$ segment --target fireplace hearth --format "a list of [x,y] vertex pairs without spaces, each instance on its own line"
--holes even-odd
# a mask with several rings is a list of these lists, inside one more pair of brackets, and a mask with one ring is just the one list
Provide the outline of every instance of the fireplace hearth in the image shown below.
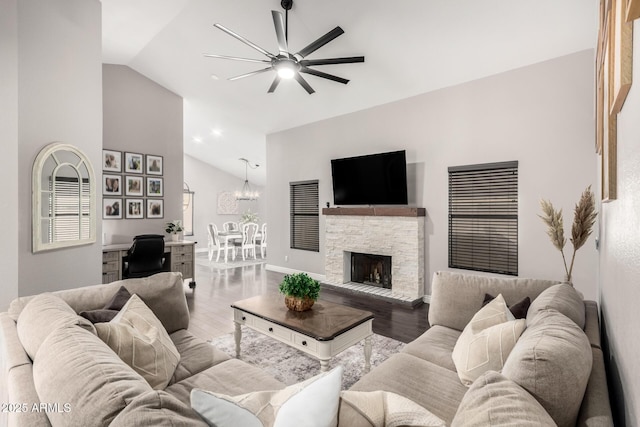
[[391,272],[391,263],[392,257],[388,256],[351,252],[351,281],[355,282],[388,289],[392,289]]

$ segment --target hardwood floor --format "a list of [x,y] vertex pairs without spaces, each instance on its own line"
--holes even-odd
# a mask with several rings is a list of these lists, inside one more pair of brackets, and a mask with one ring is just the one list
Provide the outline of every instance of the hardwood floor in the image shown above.
[[[189,330],[198,337],[207,340],[234,331],[233,312],[230,306],[235,301],[266,293],[278,293],[278,286],[284,274],[266,270],[263,264],[221,270],[200,265],[196,266],[197,288],[193,291],[186,288],[187,300],[191,315]],[[320,299],[370,311],[375,315],[373,329],[375,333],[396,339],[403,342],[409,342],[421,335],[429,327],[427,318],[428,304],[413,309],[368,296],[343,293],[334,290],[323,288],[320,294]]]

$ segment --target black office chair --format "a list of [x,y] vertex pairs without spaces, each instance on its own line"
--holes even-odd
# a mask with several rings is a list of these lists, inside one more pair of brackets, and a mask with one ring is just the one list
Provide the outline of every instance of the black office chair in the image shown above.
[[134,242],[128,251],[127,255],[124,259],[125,263],[123,278],[137,278],[150,276],[159,272],[168,271],[165,265],[164,242],[164,238],[162,235],[148,234],[134,237]]

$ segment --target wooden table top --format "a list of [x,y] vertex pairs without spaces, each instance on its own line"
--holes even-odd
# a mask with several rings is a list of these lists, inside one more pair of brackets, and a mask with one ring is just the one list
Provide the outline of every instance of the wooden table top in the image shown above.
[[264,319],[313,338],[319,341],[328,341],[345,332],[375,317],[373,313],[334,303],[318,300],[309,311],[299,312],[289,310],[284,303],[285,295],[273,294],[266,294],[234,302],[231,307]]

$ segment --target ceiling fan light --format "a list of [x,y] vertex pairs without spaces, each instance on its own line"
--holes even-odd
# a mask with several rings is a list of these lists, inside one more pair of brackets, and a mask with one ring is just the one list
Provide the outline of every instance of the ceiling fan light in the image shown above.
[[295,68],[293,63],[287,62],[283,62],[278,65],[277,70],[278,76],[282,79],[290,79],[294,77],[295,73]]

